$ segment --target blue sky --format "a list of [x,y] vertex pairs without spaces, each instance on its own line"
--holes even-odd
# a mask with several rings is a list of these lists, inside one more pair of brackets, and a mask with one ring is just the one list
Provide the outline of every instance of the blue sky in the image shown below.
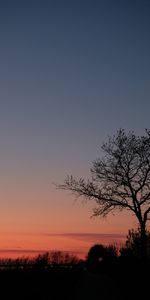
[[[149,126],[149,74],[150,62],[149,57],[150,45],[149,36],[150,30],[149,11],[150,5],[149,1],[70,1],[23,1],[1,1],[0,32],[1,39],[0,62],[1,67],[0,74],[0,120],[2,140],[2,144],[12,145],[12,138],[17,146],[24,141],[24,146],[27,153],[40,147],[41,154],[46,148],[54,152],[61,147],[62,153],[68,153],[70,147],[72,152],[79,150],[85,156],[88,151],[93,151],[107,135],[120,127],[143,132],[144,128]],[[13,149],[17,156],[17,148]],[[28,144],[33,143],[32,149]]]
[[[57,210],[63,221],[60,226],[66,233],[69,222],[74,218],[72,230],[78,227],[74,214],[74,210],[80,210],[77,223],[82,222],[85,208],[73,208],[69,205],[69,214],[66,209],[71,197],[55,190],[52,184],[53,181],[62,181],[67,174],[83,175],[87,176],[92,161],[100,155],[100,147],[102,142],[119,128],[122,127],[128,130],[134,130],[138,134],[142,134],[145,128],[149,128],[150,94],[150,61],[149,57],[150,49],[150,2],[145,0],[137,1],[133,0],[129,1],[41,1],[8,1],[0,2],[0,135],[1,145],[0,157],[1,207],[2,227],[8,231],[12,224],[16,223],[14,231],[18,228],[29,228],[36,224],[44,230],[51,228],[58,232],[59,228],[55,223],[55,215],[58,222]],[[98,225],[91,225],[87,207],[86,221],[81,231],[98,231]],[[68,214],[69,221],[63,226]],[[53,223],[48,222],[52,216]],[[11,220],[8,227],[7,219]],[[41,209],[43,215],[40,217]]]

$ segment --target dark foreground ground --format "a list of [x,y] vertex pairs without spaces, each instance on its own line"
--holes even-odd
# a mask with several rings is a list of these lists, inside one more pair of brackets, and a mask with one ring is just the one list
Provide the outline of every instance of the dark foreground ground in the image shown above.
[[17,300],[30,299],[39,299],[43,300],[47,299],[58,300],[66,300],[73,299],[82,300],[86,299],[99,300],[108,300],[141,299],[149,299],[145,296],[149,294],[149,266],[142,266],[129,264],[127,265],[119,266],[115,265],[112,269],[103,269],[96,272],[90,271],[80,267],[67,268],[29,269],[16,269],[0,270],[0,291],[1,299],[13,299]]

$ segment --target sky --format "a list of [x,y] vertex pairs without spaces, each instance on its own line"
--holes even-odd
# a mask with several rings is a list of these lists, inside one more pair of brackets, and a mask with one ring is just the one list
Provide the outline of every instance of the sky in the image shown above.
[[91,218],[93,202],[88,203],[78,200],[68,193],[56,189],[53,183],[62,183],[67,174],[78,176],[88,177],[92,163],[96,158],[101,156],[101,144],[118,129],[133,130],[138,134],[143,134],[145,128],[149,128],[150,94],[150,61],[149,57],[150,49],[150,0],[104,0],[56,1],[36,0],[1,0],[0,5],[0,250],[1,254],[26,253],[52,249],[68,250],[78,252],[86,252],[93,243],[103,241],[121,240],[122,236],[127,234],[128,229],[136,226],[136,220],[128,213],[123,213],[103,219]]

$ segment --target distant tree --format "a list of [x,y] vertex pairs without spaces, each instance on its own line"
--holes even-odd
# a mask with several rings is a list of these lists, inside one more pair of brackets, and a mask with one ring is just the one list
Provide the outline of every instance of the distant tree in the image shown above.
[[140,228],[141,248],[141,255],[144,260],[146,257],[147,244],[146,227],[150,210],[150,131],[146,130],[144,136],[136,136],[133,132],[125,133],[124,129],[119,129],[115,135],[109,138],[107,143],[103,143],[101,148],[105,156],[94,161],[91,171],[91,179],[86,181],[81,177],[78,181],[71,175],[66,178],[63,184],[56,185],[58,188],[70,191],[77,196],[81,196],[89,200],[95,200],[97,205],[94,209],[94,216],[106,216],[111,212],[115,212],[125,210],[131,211],[137,219]]
[[49,260],[50,264],[55,265],[73,265],[77,263],[78,263],[79,259],[76,256],[69,253],[68,253],[61,251],[54,251],[50,252],[49,256]]
[[115,246],[113,245],[105,246],[101,244],[94,244],[90,249],[87,256],[87,265],[89,269],[96,270],[103,266],[104,265],[112,263],[117,257],[117,250]]
[[36,257],[35,257],[34,261],[33,261],[36,266],[41,267],[45,267],[51,265],[56,265],[54,266],[63,265],[73,265],[78,263],[79,261],[79,259],[74,255],[70,254],[66,252],[60,251],[49,251],[51,252],[46,252],[42,254],[40,254]]

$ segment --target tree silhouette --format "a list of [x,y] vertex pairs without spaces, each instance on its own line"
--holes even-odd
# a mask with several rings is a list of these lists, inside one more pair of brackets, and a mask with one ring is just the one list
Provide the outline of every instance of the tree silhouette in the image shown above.
[[132,212],[134,216],[136,216],[140,229],[141,241],[141,255],[144,260],[146,257],[146,227],[150,210],[150,131],[145,129],[145,135],[141,136],[136,136],[134,132],[130,132],[126,133],[124,129],[119,129],[116,134],[108,138],[108,142],[102,144],[102,149],[104,156],[94,161],[91,171],[91,179],[86,181],[81,177],[78,181],[71,175],[66,178],[63,184],[56,185],[58,188],[71,191],[77,196],[81,196],[89,200],[95,200],[97,205],[94,209],[94,216],[105,216],[112,212],[121,211],[125,209]]
[[110,264],[109,265],[115,261],[117,257],[117,250],[115,246],[113,245],[105,246],[101,244],[94,244],[90,249],[87,256],[87,266],[89,269],[90,270],[98,270],[102,268],[102,266],[105,266],[106,268],[106,264]]

